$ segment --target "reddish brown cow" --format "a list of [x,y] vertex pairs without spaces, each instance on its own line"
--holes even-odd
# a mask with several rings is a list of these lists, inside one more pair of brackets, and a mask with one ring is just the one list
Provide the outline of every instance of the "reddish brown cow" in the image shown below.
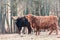
[[36,32],[36,35],[41,34],[38,32],[42,29],[50,29],[52,31],[48,34],[50,35],[55,29],[57,35],[58,33],[58,20],[57,16],[33,16],[32,14],[28,14],[27,17],[30,23],[32,30],[33,28]]

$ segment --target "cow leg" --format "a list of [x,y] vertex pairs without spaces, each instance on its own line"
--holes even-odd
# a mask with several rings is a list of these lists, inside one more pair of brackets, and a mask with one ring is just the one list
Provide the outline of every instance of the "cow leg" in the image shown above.
[[31,27],[30,26],[26,27],[28,28],[28,34],[31,34]]
[[39,30],[40,31],[38,27],[36,30],[36,35],[39,35],[40,34]]
[[52,28],[49,34],[50,36],[51,34],[53,31],[53,30]]
[[35,35],[39,34],[38,33],[37,29],[36,31],[35,29],[36,34]]
[[37,35],[38,29],[37,31],[37,27],[35,30],[36,34],[34,35]]
[[19,27],[18,30],[19,30],[18,32],[20,35],[22,27]]
[[19,33],[19,29],[17,27],[17,33]]
[[58,28],[56,24],[54,27],[55,32],[56,30],[56,35],[58,35]]
[[58,30],[56,28],[56,35],[58,35]]
[[38,35],[40,35],[40,30],[38,28]]
[[40,34],[40,30],[38,29],[40,29],[38,25],[37,30],[38,31],[37,34],[38,36]]
[[25,34],[25,31],[26,27],[24,27],[22,33]]
[[38,30],[37,32],[36,30],[36,36],[37,34]]
[[58,29],[56,27],[55,31],[56,29],[56,35],[58,35]]
[[36,35],[39,35],[41,33],[38,31],[36,31]]

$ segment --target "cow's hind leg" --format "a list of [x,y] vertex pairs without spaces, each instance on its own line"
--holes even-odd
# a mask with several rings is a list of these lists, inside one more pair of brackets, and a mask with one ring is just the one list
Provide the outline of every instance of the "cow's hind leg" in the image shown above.
[[56,35],[58,35],[58,30],[56,28]]
[[56,32],[56,35],[58,35],[58,28],[55,28]]
[[50,36],[51,34],[54,30],[52,28],[49,34]]
[[51,34],[54,30],[55,29],[55,25],[51,24],[50,29],[51,30],[49,34],[50,36]]
[[37,36],[37,32],[36,30],[36,34]]

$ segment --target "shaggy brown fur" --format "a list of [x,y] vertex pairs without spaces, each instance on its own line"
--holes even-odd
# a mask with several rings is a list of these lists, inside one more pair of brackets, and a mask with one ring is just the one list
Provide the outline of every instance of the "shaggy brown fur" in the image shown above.
[[58,20],[57,16],[34,16],[31,14],[29,14],[26,16],[30,23],[32,30],[33,28],[36,32],[36,35],[38,35],[40,30],[43,29],[50,29],[52,31],[48,34],[50,35],[55,29],[57,35],[58,33]]

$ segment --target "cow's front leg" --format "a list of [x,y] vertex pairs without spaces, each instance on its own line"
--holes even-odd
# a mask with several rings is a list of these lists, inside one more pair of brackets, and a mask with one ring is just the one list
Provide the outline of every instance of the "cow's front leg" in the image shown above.
[[37,35],[41,34],[40,33],[40,29],[38,25],[37,27]]
[[40,33],[38,28],[36,31],[36,35],[39,35]]
[[37,33],[35,34],[36,36],[38,31],[37,28],[34,28],[34,31]]
[[28,28],[28,34],[31,34],[31,30],[32,30],[30,26],[26,27]]
[[39,35],[41,33],[38,31],[36,31],[36,35]]
[[19,35],[21,32],[22,27],[19,27],[18,30]]

